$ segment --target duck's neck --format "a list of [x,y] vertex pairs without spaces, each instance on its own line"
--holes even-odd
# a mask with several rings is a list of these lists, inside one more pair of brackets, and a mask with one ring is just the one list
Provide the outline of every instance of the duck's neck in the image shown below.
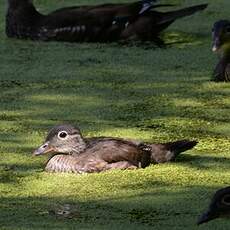
[[49,155],[49,159],[50,159],[56,155],[70,155],[77,156],[85,151],[87,147],[87,145],[83,138],[77,140],[79,141],[74,145],[65,149],[65,148],[62,149],[58,152],[54,152],[50,154]]
[[79,138],[78,137],[78,141],[75,145],[74,147],[73,145],[72,151],[69,153],[75,155],[77,154],[77,155],[85,151],[87,147],[87,144],[83,137]]
[[80,139],[79,137],[78,140],[75,144],[76,145],[71,145],[73,146],[66,148],[68,149],[63,149],[62,152],[63,154],[74,155],[75,155],[75,156],[80,154],[84,152],[86,150],[87,146],[87,145],[84,139],[82,138]]
[[228,58],[229,60],[230,56],[230,42],[229,42],[225,44],[221,47],[221,57],[224,58]]
[[18,37],[25,38],[30,37],[33,32],[36,23],[42,15],[36,10],[32,2],[32,0],[8,0],[8,7],[6,17],[6,34],[10,37]]

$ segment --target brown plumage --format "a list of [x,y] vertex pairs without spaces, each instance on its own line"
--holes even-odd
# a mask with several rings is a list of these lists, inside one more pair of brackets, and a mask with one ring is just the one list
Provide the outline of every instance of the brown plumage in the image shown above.
[[174,160],[179,153],[190,149],[197,144],[197,142],[184,140],[162,144],[146,144],[138,141],[126,140],[119,138],[105,137],[83,138],[79,129],[74,127],[71,125],[59,125],[52,128],[48,134],[44,144],[34,151],[35,156],[51,152],[55,152],[48,161],[46,167],[46,171],[53,172],[68,172],[79,173],[88,172],[86,173],[103,171],[111,169],[133,169],[141,167],[146,167],[151,163],[162,163]]
[[[111,158],[115,155],[112,154],[108,159],[113,161],[108,161],[107,163],[106,158],[100,158],[100,156],[90,155],[91,151],[87,152],[78,156],[58,154],[51,157],[48,161],[46,165],[45,170],[49,172],[58,172],[79,173],[77,174],[84,173],[89,173],[105,171],[111,169],[135,169],[139,167],[143,167],[140,161],[140,165],[139,165],[137,160],[137,162],[131,162],[127,161],[123,158],[115,157],[115,159]],[[112,152],[111,148],[108,153],[112,153]],[[118,160],[118,162],[112,162],[115,161]]]
[[26,39],[43,40],[48,41],[53,40],[57,41],[80,42],[108,42],[122,40],[155,40],[158,36],[160,32],[166,28],[177,19],[186,16],[193,14],[206,8],[208,4],[203,4],[185,8],[184,9],[167,12],[158,12],[151,9],[162,6],[163,5],[152,5],[143,11],[143,3],[140,1],[132,3],[114,4],[107,4],[92,6],[76,6],[59,9],[47,15],[44,15],[38,12],[34,6],[31,0],[8,0],[8,7],[6,17],[6,33],[8,37],[12,37]]

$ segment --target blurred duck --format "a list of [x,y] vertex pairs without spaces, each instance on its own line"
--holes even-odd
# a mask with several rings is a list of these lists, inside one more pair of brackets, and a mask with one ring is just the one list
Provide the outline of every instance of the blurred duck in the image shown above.
[[34,155],[41,155],[46,153],[53,152],[44,169],[49,172],[65,172],[82,173],[99,172],[111,169],[135,169],[140,167],[143,168],[147,166],[151,163],[161,163],[171,161],[181,152],[190,149],[198,143],[195,141],[188,141],[184,140],[165,144],[147,144],[139,142],[117,138],[105,137],[83,138],[83,137],[79,129],[71,125],[60,125],[52,128],[47,136],[44,144],[34,151]]
[[33,4],[33,0],[8,0],[8,7],[6,17],[6,33],[8,37],[24,39],[42,40],[47,41],[53,40],[57,41],[80,42],[109,42],[121,40],[139,40],[143,41],[147,40],[156,41],[160,32],[166,28],[177,19],[186,16],[191,15],[198,11],[204,10],[207,6],[206,4],[197,5],[178,10],[166,12],[160,12],[152,10],[154,8],[171,5],[156,4],[154,5],[151,0],[145,0],[132,3],[106,4],[90,6],[86,5],[69,7],[62,8],[54,11],[47,15],[44,15],[37,11]]
[[224,217],[230,217],[230,187],[226,187],[217,191],[214,195],[209,206],[208,210],[203,214],[202,214],[197,223],[198,223],[198,225],[202,224],[217,218]]
[[230,81],[230,21],[226,20],[221,20],[214,23],[214,25],[212,31],[213,46],[212,47],[213,52],[218,52],[220,55],[220,59],[214,71],[214,80],[217,81]]

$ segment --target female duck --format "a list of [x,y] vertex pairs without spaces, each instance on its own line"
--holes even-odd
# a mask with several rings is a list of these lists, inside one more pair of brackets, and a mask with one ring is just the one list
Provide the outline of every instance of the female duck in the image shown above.
[[34,155],[41,155],[50,152],[54,153],[49,160],[45,169],[50,172],[72,172],[76,173],[91,172],[98,172],[110,169],[132,169],[140,167],[144,168],[151,163],[161,163],[173,160],[181,152],[190,149],[196,145],[197,141],[188,141],[184,140],[170,143],[160,144],[147,144],[135,141],[126,140],[118,138],[106,137],[83,138],[79,129],[71,125],[59,125],[52,128],[48,134],[44,144],[34,151]]

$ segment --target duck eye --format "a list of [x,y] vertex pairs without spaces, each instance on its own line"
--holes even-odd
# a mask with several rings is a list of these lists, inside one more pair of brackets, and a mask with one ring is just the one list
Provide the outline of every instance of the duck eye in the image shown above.
[[65,139],[68,135],[66,131],[60,131],[58,134],[58,138],[63,139]]
[[222,198],[221,202],[226,205],[229,205],[230,207],[230,195],[226,195]]

